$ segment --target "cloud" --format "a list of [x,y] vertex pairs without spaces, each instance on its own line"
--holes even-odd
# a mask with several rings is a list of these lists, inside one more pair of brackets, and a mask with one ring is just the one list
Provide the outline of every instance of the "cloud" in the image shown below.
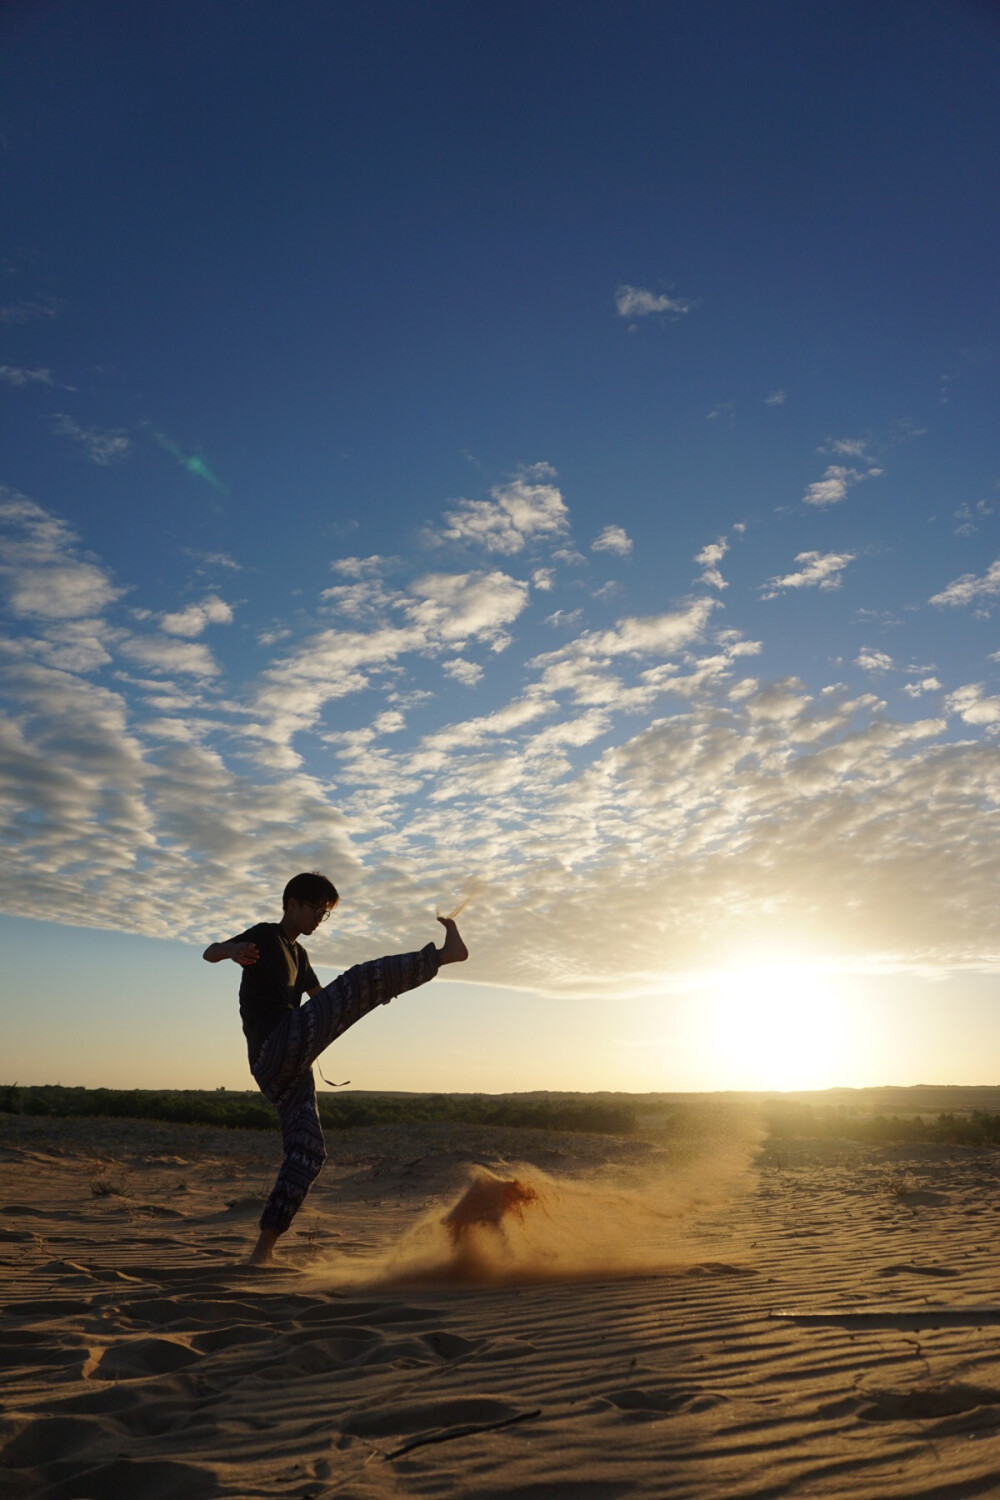
[[883,651],[863,646],[854,663],[867,672],[882,673],[893,669],[894,665],[892,657]]
[[156,671],[184,674],[202,678],[210,678],[218,675],[219,668],[208,648],[203,645],[177,640],[165,635],[159,636],[142,636],[123,639],[118,647],[121,653],[143,665]]
[[483,668],[479,665],[458,657],[442,664],[442,671],[446,674],[467,687],[475,687],[483,676]]
[[121,595],[102,567],[77,557],[78,539],[69,526],[24,496],[0,485],[0,580],[4,585],[9,610],[16,616],[44,620],[68,620],[97,614]]
[[[720,624],[721,600],[704,590],[659,613],[624,615],[607,628],[581,628],[557,649],[526,661],[513,650],[490,671],[489,691],[467,700],[449,684],[485,681],[475,657],[507,643],[533,598],[529,583],[498,569],[404,572],[381,617],[301,635],[307,603],[254,681],[224,686],[220,669],[196,635],[229,607],[215,593],[124,630],[103,618],[123,593],[69,526],[10,490],[0,497],[0,573],[14,629],[0,648],[0,901],[13,914],[55,909],[63,920],[196,941],[237,929],[275,897],[276,870],[327,867],[350,894],[334,940],[319,934],[312,957],[342,967],[371,954],[371,944],[413,946],[415,916],[475,872],[486,881],[481,902],[469,912],[478,980],[572,996],[663,992],[682,970],[738,959],[748,946],[802,944],[838,963],[1000,965],[1000,851],[992,829],[1000,810],[1000,699],[973,682],[946,695],[950,715],[896,723],[878,695],[767,672],[762,644]],[[830,587],[854,554],[800,553],[794,571],[765,588]],[[930,666],[900,666],[908,700],[942,689]],[[383,566],[338,568],[343,587],[382,585]],[[716,539],[696,555],[706,574],[721,566],[727,540]],[[890,670],[888,655],[865,646],[857,659],[867,670]],[[114,673],[113,655],[146,670]],[[185,633],[152,628],[170,618]],[[209,915],[203,891],[218,893]]]
[[728,588],[728,583],[721,574],[719,564],[728,550],[728,541],[721,536],[716,542],[707,544],[695,557],[694,561],[704,568],[699,581],[720,589]]
[[548,481],[555,475],[548,465],[540,464],[527,469],[510,482],[492,488],[492,501],[460,500],[454,509],[445,512],[445,525],[441,534],[448,541],[484,547],[485,551],[514,556],[538,538],[562,536],[568,529],[568,510],[557,486]]
[[256,742],[256,754],[262,763],[285,769],[299,765],[301,759],[290,743],[296,735],[315,726],[326,703],[365,690],[395,671],[399,658],[412,653],[436,655],[443,650],[461,650],[468,640],[480,641],[495,651],[504,650],[510,639],[505,628],[524,610],[529,598],[529,584],[496,570],[461,574],[431,573],[415,579],[401,597],[399,606],[408,623],[402,626],[376,622],[370,629],[324,630],[266,669],[252,701],[255,715],[250,731]]
[[607,552],[623,557],[630,555],[633,550],[634,543],[623,527],[613,524],[604,527],[591,544],[591,552]]
[[486,641],[495,647],[507,643],[508,638],[503,627],[513,622],[527,605],[529,585],[498,570],[488,573],[447,574],[433,572],[415,580],[410,586],[405,612],[422,633],[424,643],[444,642],[460,645],[469,638]]
[[221,568],[231,571],[242,571],[242,564],[232,558],[230,554],[221,552],[205,552],[189,548],[185,548],[185,553],[206,568]]
[[715,599],[698,598],[682,609],[652,616],[624,618],[612,630],[586,635],[587,647],[598,655],[617,656],[622,654],[639,655],[666,655],[696,641],[702,634],[714,609],[719,606]]
[[48,369],[42,368],[29,369],[5,364],[0,366],[0,381],[14,387],[22,387],[32,384],[41,384],[50,386],[54,383],[52,375]]
[[945,589],[931,597],[930,603],[939,606],[957,606],[969,604],[979,599],[989,599],[1000,593],[1000,557],[989,566],[986,573],[980,577],[970,574],[966,574],[948,584]]
[[970,725],[992,725],[1000,723],[1000,696],[986,696],[982,684],[967,684],[949,694],[945,700],[947,709],[956,714]]
[[346,557],[334,560],[331,564],[332,570],[336,571],[349,578],[357,580],[375,574],[382,572],[387,565],[389,560],[377,554],[373,554],[363,558],[355,556]]
[[233,608],[216,595],[208,595],[199,603],[192,603],[183,610],[162,615],[160,621],[161,629],[169,634],[187,637],[198,636],[209,624],[230,624],[233,619]]
[[90,460],[96,464],[104,466],[117,462],[124,458],[130,449],[130,440],[124,429],[113,429],[105,430],[83,427],[67,414],[58,412],[51,419],[52,430],[56,435],[67,437],[79,443]]
[[66,304],[54,298],[46,298],[39,300],[24,301],[0,306],[0,324],[13,325],[21,325],[40,319],[54,319]]
[[502,708],[482,717],[446,726],[424,737],[421,743],[423,748],[434,750],[449,750],[461,746],[478,746],[491,737],[503,737],[543,716],[551,714],[555,708],[555,703],[538,695],[512,700]]
[[321,592],[320,599],[337,612],[357,621],[372,621],[383,617],[390,608],[403,602],[405,596],[402,592],[386,589],[379,577],[358,577],[352,583],[334,586]]
[[667,314],[682,315],[688,313],[696,304],[689,299],[673,297],[666,294],[657,294],[645,289],[623,284],[617,288],[614,297],[615,306],[619,315],[624,318],[633,318]]
[[993,503],[983,500],[978,500],[974,506],[966,502],[953,513],[960,524],[955,529],[955,535],[966,537],[976,534],[981,528],[980,523],[986,518],[994,514],[996,507]]
[[848,490],[866,478],[880,475],[882,470],[874,467],[864,471],[837,464],[827,466],[822,479],[809,485],[802,498],[804,503],[816,507],[824,507],[842,502],[845,498]]
[[868,456],[869,444],[867,439],[840,438],[842,439],[830,439],[823,445],[819,451],[832,453],[837,455],[867,460]]
[[785,404],[787,399],[786,393],[784,389],[776,389],[769,394],[765,399],[765,405],[770,406],[780,406]]
[[613,703],[622,708],[647,703],[663,689],[660,683],[652,681],[627,689],[618,677],[607,670],[609,663],[620,658],[668,657],[701,639],[718,600],[700,597],[679,610],[653,616],[620,619],[612,629],[603,631],[586,631],[559,649],[534,657],[528,664],[541,672],[540,687],[546,694],[570,693],[577,703],[596,705]]
[[856,558],[854,553],[834,553],[822,554],[816,551],[807,551],[796,555],[795,561],[802,565],[799,571],[785,575],[773,577],[761,587],[763,600],[770,600],[786,590],[817,587],[827,591],[841,587],[843,570]]

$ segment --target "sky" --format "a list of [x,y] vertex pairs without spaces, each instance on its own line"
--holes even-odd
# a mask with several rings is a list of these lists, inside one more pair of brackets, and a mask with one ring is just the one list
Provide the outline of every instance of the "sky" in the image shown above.
[[0,16],[0,596],[0,918],[3,1081],[149,1087],[248,1087],[234,966],[201,963],[203,945],[280,915],[280,890],[297,870],[322,869],[341,890],[340,908],[308,947],[321,980],[378,953],[421,947],[460,900],[471,961],[366,1020],[338,1043],[323,1071],[363,1088],[455,1090],[790,1088],[1000,1079],[1000,478],[997,153],[1000,146],[1000,14],[978,0],[819,0],[448,3],[20,0]]

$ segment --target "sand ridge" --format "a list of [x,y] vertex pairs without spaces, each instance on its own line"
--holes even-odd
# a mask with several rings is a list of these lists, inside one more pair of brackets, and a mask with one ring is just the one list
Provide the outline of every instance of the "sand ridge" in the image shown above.
[[[288,1241],[285,1268],[262,1274],[241,1266],[274,1161],[274,1139],[253,1133],[123,1123],[5,1119],[0,1134],[0,1331],[5,1393],[0,1429],[0,1487],[11,1500],[299,1496],[463,1495],[544,1497],[857,1495],[947,1497],[1000,1492],[1000,1371],[994,1242],[1000,1157],[961,1148],[863,1148],[844,1142],[767,1144],[752,1170],[710,1152],[676,1167],[672,1203],[670,1163],[658,1143],[433,1127],[356,1131],[333,1141],[333,1158]],[[616,1222],[622,1231],[616,1267],[595,1261]],[[483,1275],[454,1274],[472,1234]],[[577,1223],[577,1275],[566,1275]]]

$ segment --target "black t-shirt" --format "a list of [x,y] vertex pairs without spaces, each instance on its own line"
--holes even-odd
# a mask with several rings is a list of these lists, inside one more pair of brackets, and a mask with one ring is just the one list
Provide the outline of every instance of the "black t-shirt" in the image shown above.
[[320,986],[304,948],[297,942],[290,942],[278,923],[259,923],[229,941],[234,943],[251,942],[256,944],[259,956],[257,962],[243,969],[239,995],[242,1026],[247,1039],[249,1060],[253,1065],[267,1037],[287,1012],[300,1006],[302,995]]

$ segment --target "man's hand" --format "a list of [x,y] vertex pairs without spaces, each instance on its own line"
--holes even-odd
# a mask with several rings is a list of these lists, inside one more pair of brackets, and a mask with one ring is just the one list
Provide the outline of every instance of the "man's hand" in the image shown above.
[[454,918],[438,916],[437,920],[444,926],[446,934],[444,945],[437,950],[439,966],[449,963],[464,961],[468,958],[468,950],[458,931]]
[[203,953],[203,957],[207,962],[216,963],[230,959],[243,968],[257,963],[259,956],[256,944],[252,942],[223,942],[210,944]]

